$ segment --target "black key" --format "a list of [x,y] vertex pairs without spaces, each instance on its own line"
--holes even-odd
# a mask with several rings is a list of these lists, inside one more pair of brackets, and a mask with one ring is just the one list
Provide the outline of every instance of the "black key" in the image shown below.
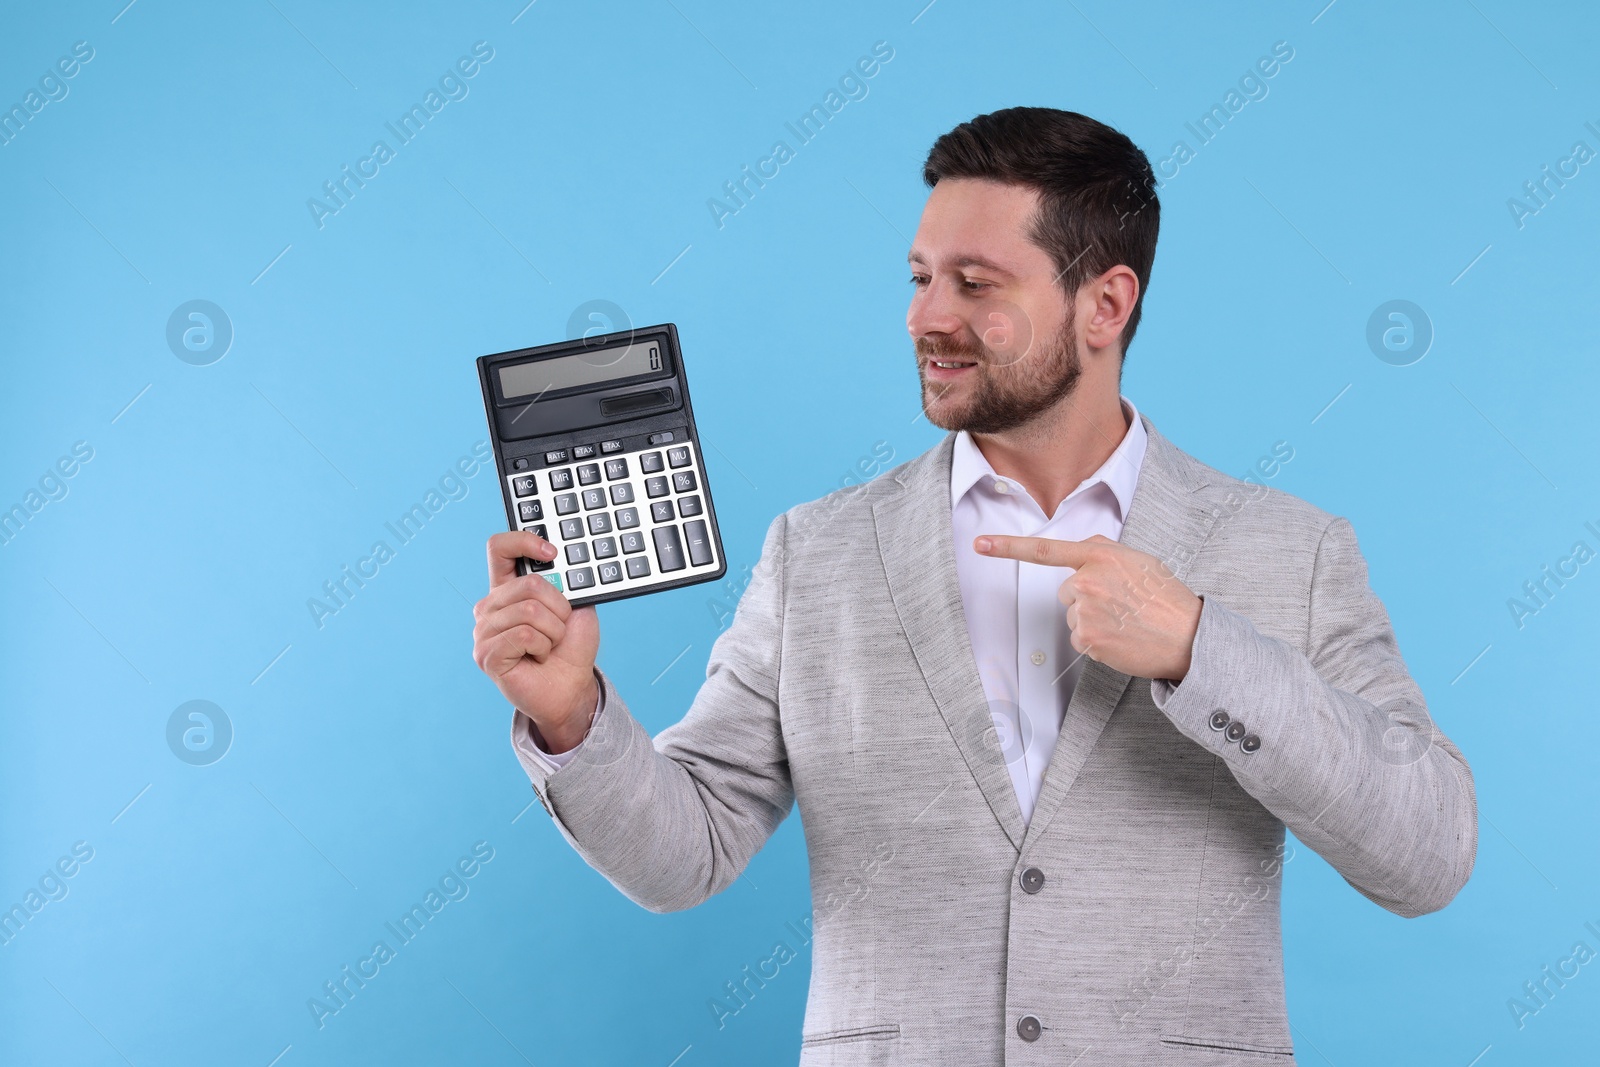
[[688,543],[689,561],[692,566],[701,566],[713,563],[713,554],[706,522],[702,520],[695,520],[685,524],[684,533]]
[[533,496],[536,492],[536,479],[532,475],[513,478],[513,487],[515,496],[520,497]]
[[519,518],[521,522],[533,522],[543,518],[542,504],[537,500],[519,502],[518,507]]
[[591,463],[579,465],[577,469],[578,481],[580,485],[592,485],[600,481],[600,472],[599,465]]
[[600,583],[608,584],[622,580],[622,569],[620,564],[615,562],[602,564],[598,567]]
[[602,441],[600,445],[600,450],[602,454],[609,454],[624,450],[623,442],[619,440]]
[[575,445],[572,450],[572,455],[573,459],[588,458],[594,457],[596,453],[596,447],[591,444]]
[[633,528],[639,525],[639,518],[637,509],[633,507],[620,508],[616,513],[616,526],[619,530]]
[[545,524],[538,524],[523,528],[525,532],[531,532],[541,538],[548,540]]
[[547,465],[552,465],[565,462],[569,459],[565,449],[548,451],[545,454],[545,461]]
[[578,540],[584,536],[584,529],[582,520],[574,518],[562,520],[560,524],[560,535],[564,541]]
[[686,566],[677,525],[666,525],[652,530],[660,571],[667,572],[682,569]]
[[648,497],[654,498],[668,495],[669,491],[667,478],[663,476],[646,478],[646,491]]
[[601,537],[593,540],[593,551],[595,559],[605,559],[617,556],[617,547],[614,537]]
[[577,495],[573,493],[560,493],[555,498],[555,506],[557,515],[567,515],[578,511]]
[[674,517],[672,501],[659,501],[651,505],[651,511],[653,522],[664,522],[671,521]]
[[627,571],[629,578],[639,578],[649,576],[651,572],[648,557],[640,555],[631,557],[626,560]]
[[568,564],[584,563],[589,561],[588,546],[582,541],[566,545],[565,551]]
[[628,477],[629,472],[626,458],[615,458],[605,461],[605,475],[607,480],[615,480]]
[[581,567],[566,572],[567,588],[572,589],[580,589],[594,587],[595,581],[592,568],[586,567]]
[[623,482],[610,487],[611,500],[613,505],[630,504],[635,498],[631,483]]
[[673,489],[678,493],[693,492],[697,487],[694,471],[682,471],[672,475]]
[[605,512],[598,512],[587,516],[588,528],[591,535],[610,533],[612,529],[610,516]]
[[678,498],[678,508],[680,517],[687,518],[701,514],[703,510],[698,495],[692,495]]
[[572,474],[569,468],[550,472],[548,476],[551,490],[554,491],[572,488]]
[[648,439],[649,445],[659,445],[669,443],[674,440],[674,433],[669,431],[651,434]]
[[582,492],[584,510],[592,510],[606,506],[606,496],[603,489],[591,488]]
[[667,450],[667,462],[670,467],[676,468],[689,466],[691,461],[688,446],[673,447]]
[[642,472],[649,474],[659,472],[665,469],[661,453],[655,452],[642,454],[639,458]]
[[629,531],[621,534],[621,546],[623,553],[628,554],[645,551],[645,544],[642,533],[638,531]]
[[[554,566],[554,560],[543,560],[528,558],[530,570],[545,570]],[[546,528],[542,523],[524,528],[524,532],[530,532],[541,538],[548,540]]]

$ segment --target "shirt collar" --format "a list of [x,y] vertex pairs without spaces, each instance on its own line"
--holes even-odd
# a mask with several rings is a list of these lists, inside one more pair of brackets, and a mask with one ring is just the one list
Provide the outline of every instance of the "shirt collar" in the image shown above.
[[[1135,405],[1127,397],[1118,397],[1129,425],[1123,439],[1104,463],[1068,496],[1076,495],[1094,484],[1103,483],[1109,488],[1118,502],[1121,518],[1125,520],[1132,501],[1148,438]],[[964,430],[957,432],[952,455],[950,481],[952,509],[982,479],[1006,482],[1014,493],[1026,495],[1025,489],[1014,480],[997,475],[969,433]]]

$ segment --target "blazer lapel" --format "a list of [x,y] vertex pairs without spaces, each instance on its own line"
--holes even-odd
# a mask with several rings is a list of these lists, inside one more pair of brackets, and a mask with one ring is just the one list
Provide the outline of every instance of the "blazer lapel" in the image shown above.
[[942,443],[909,463],[894,479],[903,487],[873,505],[876,534],[895,610],[937,707],[999,825],[1020,851],[1024,837],[1024,825],[968,636],[953,552],[949,477],[955,436],[952,432]]
[[[1150,421],[1141,414],[1149,440],[1119,542],[1163,560],[1179,580],[1184,580],[1194,556],[1205,543],[1220,513],[1201,504],[1194,494],[1206,483],[1203,470],[1155,430]],[[1027,830],[1026,840],[1033,841],[1042,835],[1056,810],[1076,779],[1110,717],[1131,682],[1130,676],[1087,658],[1070,701]]]

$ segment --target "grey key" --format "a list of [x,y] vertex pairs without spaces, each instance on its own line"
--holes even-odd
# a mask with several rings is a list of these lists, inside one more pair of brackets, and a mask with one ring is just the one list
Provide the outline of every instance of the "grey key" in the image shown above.
[[626,561],[627,571],[629,578],[640,578],[649,576],[651,572],[648,557],[642,555],[630,557]]
[[513,480],[514,493],[518,497],[530,496],[536,494],[536,481],[534,476],[529,475],[515,478]]
[[593,569],[589,567],[582,567],[566,571],[566,580],[568,589],[581,589],[593,587],[595,583]]
[[561,469],[549,473],[549,483],[552,491],[568,489],[572,487],[572,474],[570,469]]
[[698,487],[693,471],[682,471],[672,475],[674,490],[679,493],[692,492]]
[[625,529],[637,527],[639,523],[638,509],[632,507],[620,508],[616,513],[616,525],[618,529]]
[[664,467],[662,456],[660,452],[653,452],[640,455],[640,467],[643,472],[648,474],[662,471]]
[[559,527],[561,536],[564,541],[580,540],[585,534],[582,519],[570,518],[562,520]]
[[662,572],[668,572],[686,568],[678,529],[676,525],[665,525],[652,530],[659,567]]
[[587,545],[581,541],[566,545],[566,563],[573,564],[589,562],[589,554]]
[[610,481],[628,477],[628,466],[625,458],[613,458],[604,462],[606,479]]
[[617,556],[617,547],[614,537],[600,537],[593,541],[593,552],[595,560],[611,558]]
[[643,552],[646,548],[642,532],[636,531],[623,532],[620,537],[622,552],[627,554]]
[[594,535],[610,533],[612,528],[610,516],[603,511],[587,516],[589,534]]
[[651,504],[652,521],[659,522],[671,521],[674,517],[672,501],[659,501]]
[[687,518],[701,514],[703,509],[698,495],[679,497],[677,502],[680,517]]
[[600,470],[598,464],[590,463],[577,466],[578,481],[580,485],[591,485],[600,481]]
[[691,463],[688,446],[671,448],[667,450],[667,461],[670,467],[677,468],[687,466]]
[[646,478],[646,487],[647,497],[654,498],[668,495],[669,491],[667,478],[663,476]]
[[574,459],[585,458],[590,458],[594,456],[596,451],[595,446],[591,444],[575,445],[572,450],[572,455]]
[[[529,570],[537,571],[549,569],[554,566],[554,561],[528,558]],[[546,526],[541,523],[524,528],[524,532],[531,532],[541,538],[548,540]]]
[[707,525],[704,520],[694,520],[685,524],[684,533],[688,543],[689,562],[693,566],[701,566],[713,563],[713,555]]
[[600,583],[608,584],[622,580],[622,568],[620,564],[615,562],[602,564],[598,567]]
[[603,489],[585,489],[582,494],[584,510],[591,510],[606,507],[606,495]]
[[547,451],[545,454],[545,461],[547,465],[551,465],[562,462],[566,462],[568,457],[566,449],[559,450]]
[[568,515],[578,511],[577,495],[573,493],[562,493],[555,496],[555,506],[557,515]]
[[623,450],[623,442],[619,440],[601,441],[600,449],[602,454],[609,454]]
[[521,522],[533,522],[543,518],[542,504],[537,500],[531,500],[518,503],[519,517]]
[[613,505],[619,505],[631,503],[635,498],[632,485],[626,482],[622,482],[611,486],[610,491],[611,500]]

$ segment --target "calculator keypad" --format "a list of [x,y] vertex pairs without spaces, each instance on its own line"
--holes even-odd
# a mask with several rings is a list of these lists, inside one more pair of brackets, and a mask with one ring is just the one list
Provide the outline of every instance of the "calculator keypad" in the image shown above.
[[[532,569],[569,594],[601,590],[646,588],[714,567],[718,562],[704,509],[702,477],[697,449],[689,441],[628,452],[617,442],[601,442],[598,448],[583,446],[547,456],[548,462],[565,465],[506,477],[522,528],[548,538],[558,549],[555,561],[535,561]],[[534,525],[528,519],[546,517],[550,505],[559,522]]]

